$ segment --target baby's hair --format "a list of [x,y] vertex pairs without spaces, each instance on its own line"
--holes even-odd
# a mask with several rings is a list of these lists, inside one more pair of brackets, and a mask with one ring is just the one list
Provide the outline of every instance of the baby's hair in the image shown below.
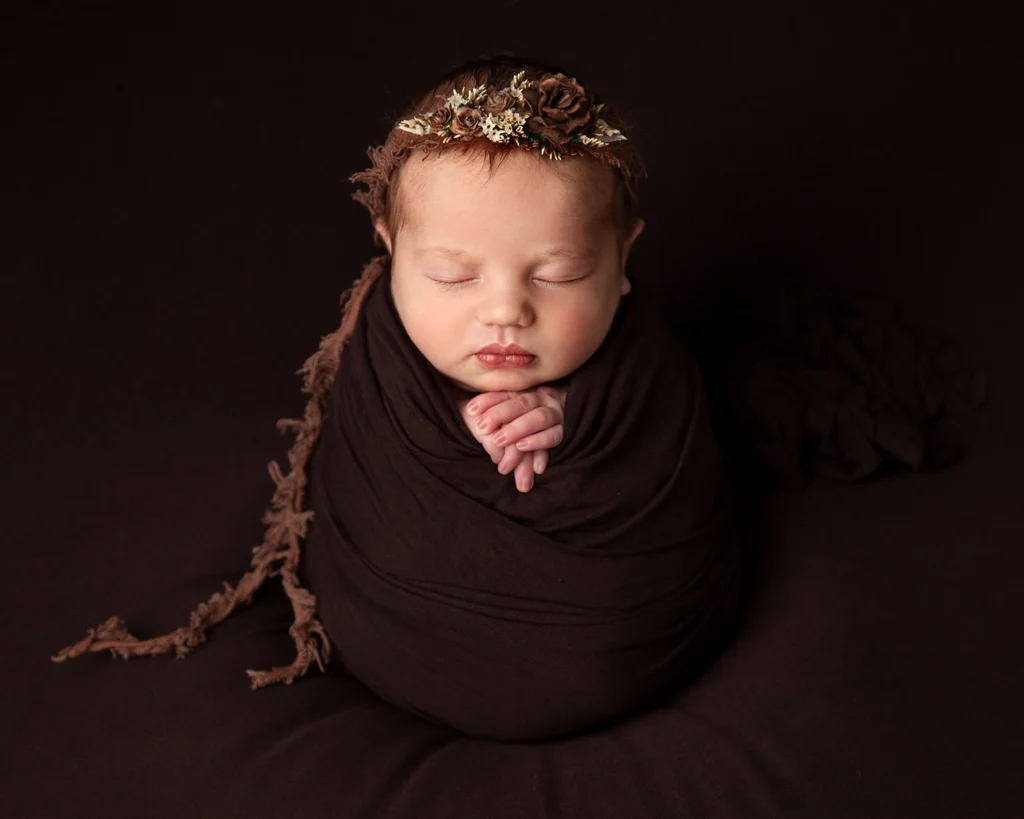
[[[205,631],[228,617],[238,606],[251,603],[254,594],[268,578],[279,575],[295,616],[289,631],[296,645],[296,656],[292,663],[267,670],[247,670],[253,689],[280,682],[287,684],[304,675],[314,660],[323,673],[331,647],[327,633],[315,615],[317,598],[299,583],[300,541],[305,537],[314,513],[304,508],[308,464],[321,431],[343,350],[352,336],[363,301],[371,285],[388,268],[389,254],[373,257],[350,288],[341,293],[342,318],[339,328],[322,338],[318,350],[307,359],[297,373],[304,376],[302,391],[310,395],[302,418],[280,418],[275,425],[282,434],[291,428],[297,436],[287,455],[292,470],[285,476],[275,460],[267,465],[276,489],[261,521],[268,525],[261,545],[253,549],[250,567],[235,587],[224,581],[224,591],[214,593],[191,613],[188,625],[154,638],[140,640],[129,633],[122,618],[114,616],[52,658],[56,663],[89,652],[108,650],[117,658],[168,653],[172,648],[180,659],[206,640]],[[413,150],[482,152],[490,158],[492,167],[511,151],[532,149],[478,139],[443,143],[393,127],[384,145],[368,149],[373,167],[350,178],[354,182],[365,183],[370,190],[352,195],[368,208],[372,221],[401,218],[392,184],[394,172]],[[504,54],[463,63],[409,110],[410,114],[434,110],[454,90],[485,85],[489,90],[505,88],[520,70],[528,80],[562,71]],[[616,213],[624,225],[632,224],[637,214],[636,182],[647,174],[633,141],[633,127],[608,105],[601,110],[601,119],[629,136],[595,149],[577,145],[574,153],[591,156],[616,171]]]
[[[501,143],[482,138],[450,141],[429,140],[393,127],[383,145],[368,148],[371,167],[350,177],[350,181],[367,185],[368,190],[355,192],[352,197],[367,208],[373,225],[381,218],[394,239],[405,218],[401,200],[401,167],[411,155],[428,156],[442,151],[446,154],[458,153],[467,158],[482,156],[487,159],[489,172],[499,165],[513,152],[522,152],[524,148],[510,143]],[[482,85],[490,92],[507,87],[515,76],[522,72],[525,80],[536,80],[548,74],[567,74],[561,68],[535,59],[523,60],[508,53],[469,60],[451,70],[441,81],[409,107],[399,119],[430,113],[443,105],[453,90],[460,92]],[[626,140],[613,142],[594,150],[578,149],[577,154],[592,157],[613,170],[615,183],[613,219],[621,234],[626,235],[639,215],[637,183],[647,173],[635,141],[635,128],[626,116],[605,103],[600,115],[609,125],[629,135]],[[546,161],[557,170],[559,163],[538,154],[538,161]],[[373,239],[378,246],[384,244],[376,234]]]

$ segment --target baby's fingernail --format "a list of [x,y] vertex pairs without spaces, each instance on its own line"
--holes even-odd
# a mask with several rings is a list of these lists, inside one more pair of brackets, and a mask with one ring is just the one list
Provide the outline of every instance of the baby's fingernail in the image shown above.
[[467,411],[469,415],[476,415],[479,410],[479,406],[471,402],[467,407]]
[[545,470],[546,469],[546,465],[541,465],[535,468],[535,472],[538,474],[542,474]]

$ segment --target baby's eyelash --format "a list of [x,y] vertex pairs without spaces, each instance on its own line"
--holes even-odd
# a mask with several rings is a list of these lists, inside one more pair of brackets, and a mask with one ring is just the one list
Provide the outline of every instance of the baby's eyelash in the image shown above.
[[[468,281],[457,281],[453,282],[431,279],[433,281],[445,290],[450,290],[460,288],[472,282]],[[562,286],[581,281],[586,277],[580,277],[572,280],[554,281],[539,279],[535,280],[546,285],[557,286]]]
[[448,281],[435,280],[431,279],[433,281],[445,290],[449,290],[461,287],[468,283],[467,281],[447,282]]

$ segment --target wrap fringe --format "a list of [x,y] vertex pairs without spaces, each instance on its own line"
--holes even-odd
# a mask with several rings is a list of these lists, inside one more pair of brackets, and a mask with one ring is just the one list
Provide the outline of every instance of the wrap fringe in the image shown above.
[[303,508],[308,462],[321,431],[328,404],[330,391],[339,368],[342,352],[352,335],[368,288],[383,272],[388,255],[373,257],[350,288],[341,294],[342,320],[338,329],[322,338],[318,350],[307,359],[298,373],[305,376],[302,391],[310,395],[302,419],[283,418],[275,422],[279,432],[294,431],[297,437],[287,455],[291,471],[285,476],[276,460],[268,463],[268,471],[276,486],[272,500],[261,519],[267,526],[262,544],[254,548],[250,567],[235,587],[224,581],[224,591],[214,593],[190,614],[189,624],[164,635],[142,640],[129,633],[122,618],[114,615],[95,629],[90,628],[83,639],[60,650],[51,660],[58,663],[91,652],[110,650],[115,658],[163,654],[173,649],[180,660],[206,640],[206,630],[230,616],[237,606],[251,603],[254,594],[268,578],[279,575],[293,610],[294,621],[289,630],[297,649],[293,663],[266,670],[247,670],[252,690],[281,682],[289,684],[306,673],[314,660],[323,673],[330,656],[330,644],[325,630],[315,615],[317,598],[299,583],[300,542],[305,536],[314,513]]

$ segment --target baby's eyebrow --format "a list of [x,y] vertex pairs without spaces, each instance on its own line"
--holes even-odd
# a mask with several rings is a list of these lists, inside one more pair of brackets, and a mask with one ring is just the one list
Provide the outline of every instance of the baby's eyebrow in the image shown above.
[[460,250],[442,247],[429,247],[417,250],[418,255],[435,255],[447,257],[462,261],[471,262],[477,261],[472,255]]
[[565,258],[575,260],[586,260],[592,258],[594,254],[592,249],[588,247],[556,247],[548,250],[539,256],[539,261],[548,261],[552,259]]
[[[537,256],[537,262],[543,262],[557,259],[586,260],[593,258],[593,252],[589,247],[581,248],[565,246],[550,248]],[[429,247],[418,250],[418,255],[436,255],[450,258],[470,264],[475,264],[482,261],[467,252],[459,249],[442,247]]]

